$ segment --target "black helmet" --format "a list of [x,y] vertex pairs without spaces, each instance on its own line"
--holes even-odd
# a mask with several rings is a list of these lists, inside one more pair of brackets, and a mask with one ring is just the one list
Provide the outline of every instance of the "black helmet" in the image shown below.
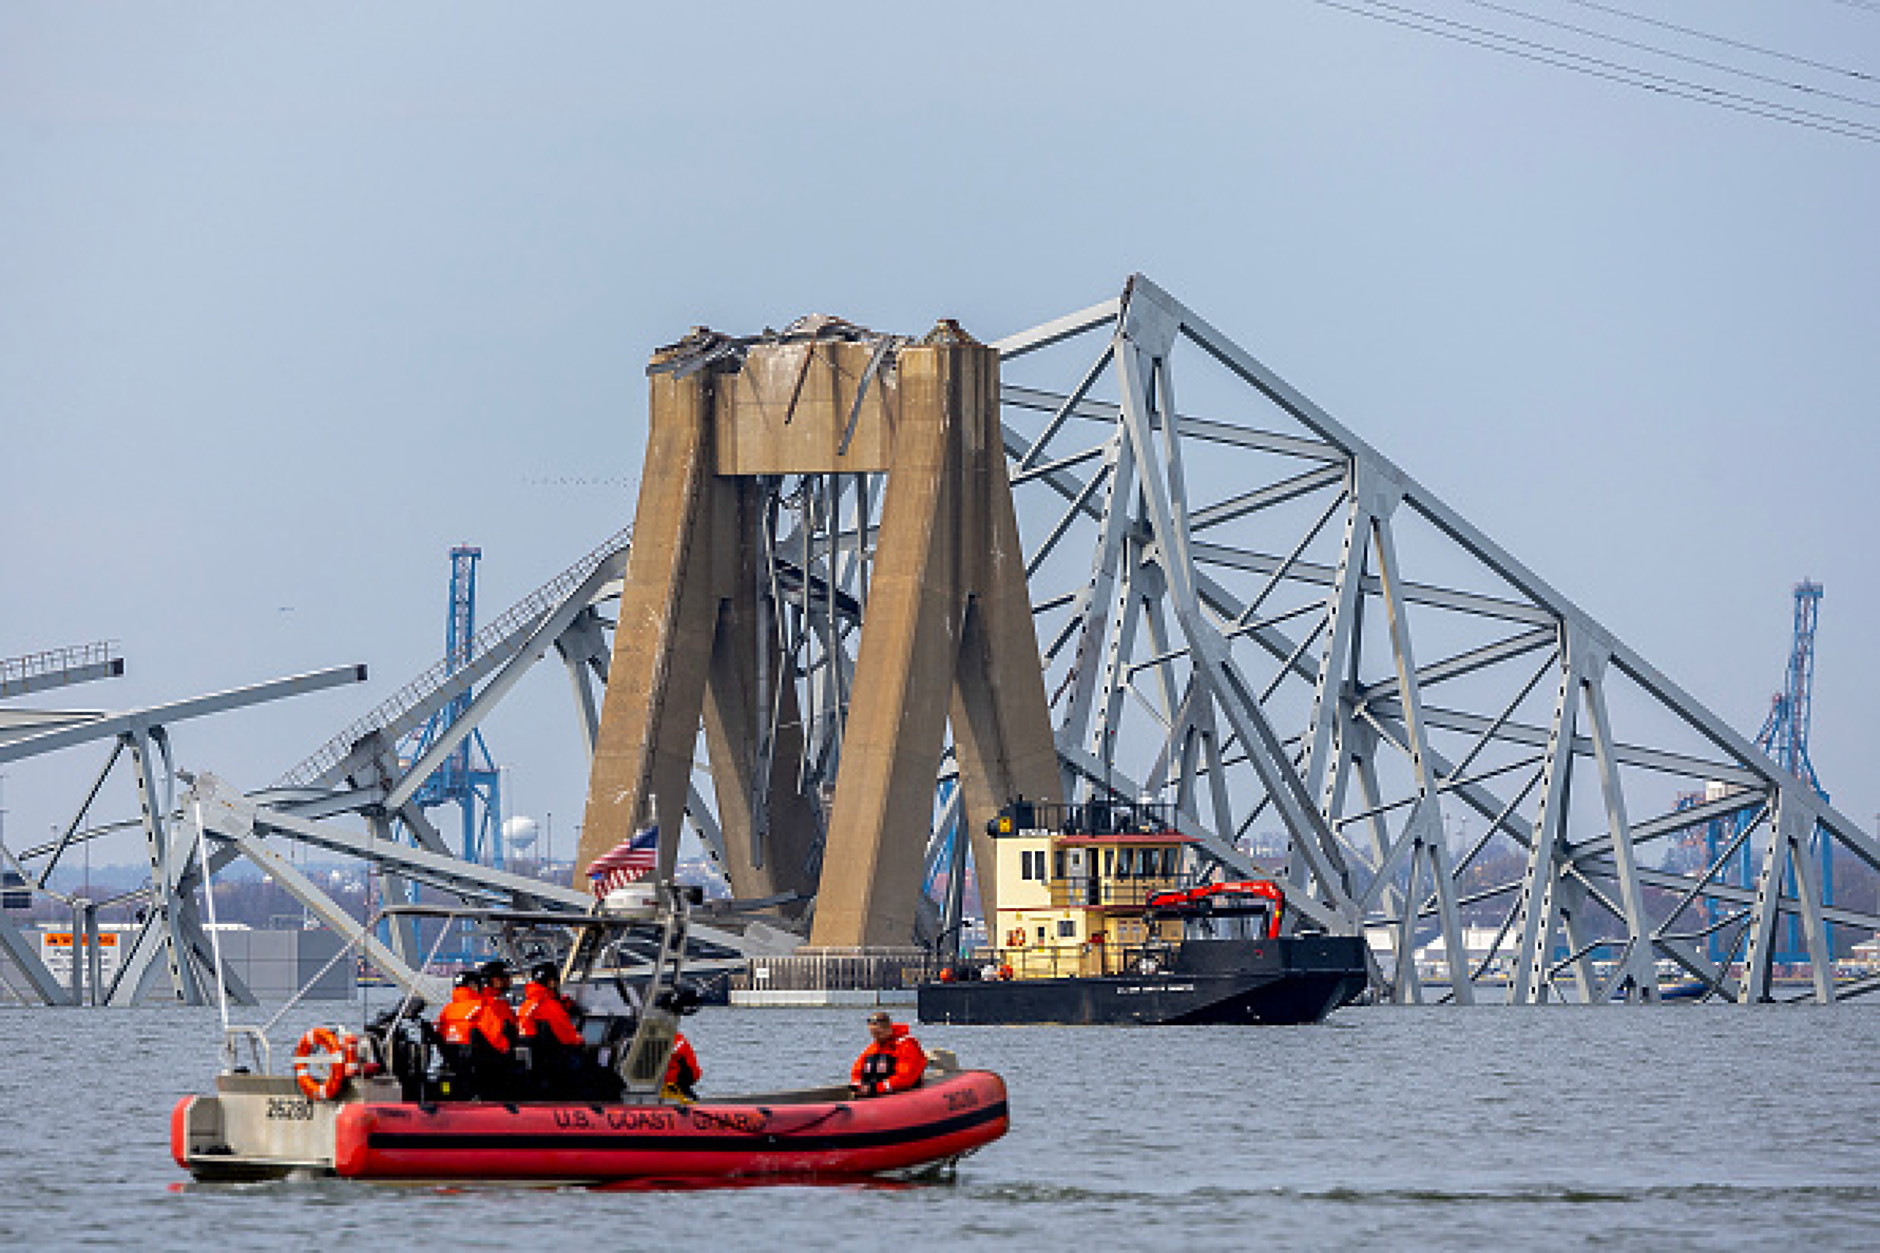
[[482,985],[482,979],[478,972],[466,969],[457,974],[454,981],[454,986],[480,989]]
[[487,981],[499,978],[508,978],[510,973],[506,962],[501,957],[484,962],[477,972],[483,980]]
[[559,968],[554,962],[544,961],[535,964],[530,971],[531,979],[538,982],[547,982],[551,980],[559,981]]

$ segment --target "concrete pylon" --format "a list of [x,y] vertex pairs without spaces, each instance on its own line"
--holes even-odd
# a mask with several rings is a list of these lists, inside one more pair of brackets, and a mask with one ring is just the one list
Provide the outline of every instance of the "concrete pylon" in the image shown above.
[[[964,808],[988,909],[997,889],[985,822],[1014,796],[1055,800],[1059,778],[999,425],[997,354],[945,321],[882,369],[881,343],[786,336],[683,368],[717,337],[691,339],[653,358],[647,454],[579,854],[581,869],[649,818],[656,795],[664,824],[675,837],[702,718],[734,889],[741,896],[815,892],[814,944],[834,946],[902,944],[911,936],[946,727],[952,723]],[[793,685],[773,691],[783,667],[773,639],[758,628],[765,579],[762,509],[776,475],[879,472],[888,476],[819,875],[811,863],[819,831],[818,807],[783,770],[766,792],[753,786],[760,718],[779,701],[774,761],[793,762],[801,746]],[[662,870],[669,869],[677,847],[671,837],[662,842]]]

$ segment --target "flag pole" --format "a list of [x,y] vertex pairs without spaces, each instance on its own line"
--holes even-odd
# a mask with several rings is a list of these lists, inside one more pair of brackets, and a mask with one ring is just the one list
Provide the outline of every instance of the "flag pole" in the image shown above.
[[660,857],[660,844],[663,838],[663,832],[660,827],[659,798],[657,792],[649,793],[649,804],[650,822],[655,833],[653,869],[650,878],[658,883],[660,871],[659,863]]

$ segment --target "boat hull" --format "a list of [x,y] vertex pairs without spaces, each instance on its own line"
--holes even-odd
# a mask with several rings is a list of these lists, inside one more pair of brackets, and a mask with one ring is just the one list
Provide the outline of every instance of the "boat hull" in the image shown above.
[[[1009,1120],[1004,1083],[989,1071],[957,1072],[910,1092],[862,1100],[846,1099],[846,1093],[784,1094],[722,1102],[592,1105],[480,1102],[421,1104],[360,1099],[315,1106],[307,1124],[330,1112],[330,1145],[323,1154],[297,1142],[278,1154],[264,1132],[239,1143],[217,1142],[202,1129],[240,1123],[227,1109],[197,1109],[202,1102],[228,1103],[230,1095],[183,1098],[173,1119],[173,1151],[179,1164],[201,1178],[253,1178],[308,1169],[355,1179],[543,1182],[696,1181],[858,1176],[912,1170],[953,1161],[1005,1134]],[[320,1136],[309,1127],[301,1132],[310,1141]]]
[[918,990],[918,1011],[921,1022],[963,1025],[1067,1024],[1072,1025],[1296,1025],[1319,1021],[1363,991],[1369,977],[1362,938],[1284,937],[1255,943],[1185,944],[1172,970],[1149,974],[923,983]]

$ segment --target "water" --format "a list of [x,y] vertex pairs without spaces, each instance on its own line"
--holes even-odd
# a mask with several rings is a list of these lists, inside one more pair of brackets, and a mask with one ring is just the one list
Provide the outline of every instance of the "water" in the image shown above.
[[[480,1250],[680,1248],[1126,1248],[1569,1248],[1875,1247],[1880,1241],[1880,1003],[1842,1006],[1343,1010],[1328,1025],[1291,1029],[924,1028],[922,1039],[1006,1076],[1015,1123],[1009,1136],[963,1163],[954,1182],[902,1187],[802,1186],[635,1192],[390,1188],[331,1181],[212,1187],[186,1184],[167,1154],[168,1112],[179,1093],[207,1088],[217,1037],[214,1011],[156,1007],[127,1012],[1,1011],[0,1240],[41,1247],[412,1248],[465,1243]],[[858,1011],[711,1010],[688,1021],[711,1093],[839,1080],[865,1039]],[[330,1009],[292,1014],[275,1039],[288,1041]]]

